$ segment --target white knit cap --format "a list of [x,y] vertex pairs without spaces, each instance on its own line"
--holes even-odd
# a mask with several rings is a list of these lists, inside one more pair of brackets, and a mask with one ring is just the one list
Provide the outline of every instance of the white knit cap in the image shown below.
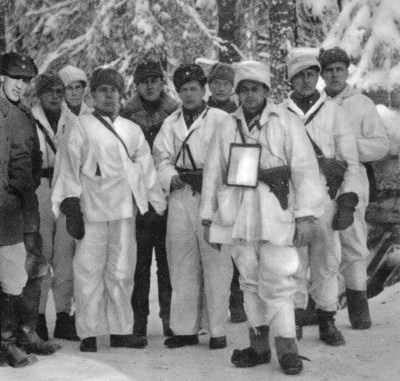
[[86,74],[80,69],[76,67],[69,65],[67,65],[58,72],[65,86],[66,87],[70,85],[72,83],[78,81],[83,81],[86,85],[88,81]]
[[317,67],[319,72],[321,69],[321,67],[317,57],[318,51],[312,48],[296,47],[291,50],[287,57],[287,64],[288,78],[290,82],[294,76],[303,70],[312,67]]
[[270,79],[270,71],[268,67],[263,63],[259,61],[244,61],[237,64],[236,71],[234,81],[234,87],[236,91],[240,82],[246,80],[254,81],[259,82],[266,85],[269,89],[271,88]]

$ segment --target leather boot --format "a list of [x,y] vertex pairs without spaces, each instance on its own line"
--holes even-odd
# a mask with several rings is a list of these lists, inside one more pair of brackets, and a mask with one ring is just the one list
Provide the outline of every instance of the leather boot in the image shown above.
[[144,339],[147,335],[147,327],[148,321],[147,317],[142,314],[135,313],[134,316],[133,334],[137,337],[144,337]]
[[367,329],[371,327],[371,320],[370,316],[367,296],[367,292],[365,291],[346,289],[347,304],[348,310],[349,319],[353,329],[361,329],[359,330]]
[[231,361],[235,366],[240,367],[253,367],[257,365],[262,364],[269,363],[271,359],[271,353],[269,341],[269,326],[261,326],[254,328],[250,328],[249,331],[250,347],[242,350],[235,349],[231,357]]
[[275,338],[275,344],[278,358],[280,366],[284,373],[290,375],[294,375],[300,373],[303,369],[303,365],[302,360],[298,353],[297,344],[295,338],[287,338],[279,336]]
[[166,337],[172,337],[174,335],[172,329],[170,327],[169,319],[162,319],[163,331],[163,335]]
[[345,340],[342,334],[335,325],[334,320],[335,311],[326,311],[318,309],[316,311],[318,317],[319,323],[319,329],[320,339],[329,345],[334,346],[339,346],[345,344]]
[[113,347],[121,347],[132,348],[141,349],[146,347],[148,343],[146,337],[144,336],[138,337],[133,334],[129,335],[110,335],[110,346]]
[[15,315],[16,305],[20,296],[17,296],[6,294],[0,291],[1,319],[1,352],[3,356],[3,360],[11,366],[17,368],[27,366],[33,364],[38,361],[35,356],[26,354],[15,345],[16,340],[13,334],[13,331],[16,324]]
[[71,341],[78,341],[80,340],[77,334],[75,326],[74,321],[71,317],[67,312],[61,312],[57,314],[56,323],[54,333],[54,338],[63,339]]
[[39,314],[37,319],[36,328],[36,332],[40,338],[44,341],[48,341],[49,339],[47,324],[46,318],[45,314]]

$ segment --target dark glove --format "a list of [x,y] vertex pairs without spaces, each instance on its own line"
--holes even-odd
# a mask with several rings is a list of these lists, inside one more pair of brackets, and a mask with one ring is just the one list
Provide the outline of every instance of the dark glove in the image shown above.
[[327,182],[328,190],[329,195],[332,200],[336,197],[338,190],[341,186],[344,180],[344,175],[347,168],[347,163],[344,161],[340,161],[334,158],[319,157],[318,160],[319,166],[321,170],[325,176]]
[[23,239],[26,250],[28,252],[32,254],[36,257],[40,257],[42,254],[42,238],[39,232],[31,232],[29,233],[24,233]]
[[258,169],[258,180],[263,182],[267,184],[270,188],[271,192],[276,196],[283,210],[286,210],[288,207],[289,179],[290,181],[290,168],[287,164],[282,166],[266,169]]
[[66,229],[70,236],[78,240],[82,239],[85,233],[83,217],[80,206],[80,202],[79,198],[75,197],[71,197],[64,199],[60,206],[60,209],[63,214],[66,215]]
[[353,224],[354,220],[354,213],[356,209],[359,199],[357,194],[353,192],[349,192],[340,195],[336,200],[337,204],[337,211],[332,223],[332,228],[335,230],[345,230]]
[[300,217],[295,219],[295,233],[293,241],[293,245],[296,247],[302,247],[306,246],[310,243],[313,232],[313,226],[316,220],[315,216],[306,216]]
[[189,169],[177,168],[179,175],[181,180],[190,185],[194,191],[201,193],[203,176],[203,170],[201,169],[192,169],[194,170]]

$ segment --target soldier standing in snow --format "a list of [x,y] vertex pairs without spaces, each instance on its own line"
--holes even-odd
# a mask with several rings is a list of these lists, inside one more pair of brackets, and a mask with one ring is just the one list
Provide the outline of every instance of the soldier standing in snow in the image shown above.
[[329,345],[336,346],[345,344],[345,339],[334,323],[334,316],[337,310],[338,282],[340,259],[340,243],[338,231],[348,229],[353,223],[355,209],[358,203],[359,177],[359,169],[357,148],[354,136],[345,112],[333,102],[327,99],[326,94],[318,92],[316,88],[319,76],[320,66],[316,54],[301,48],[293,48],[289,55],[287,65],[288,78],[291,84],[293,91],[285,102],[286,107],[304,123],[305,130],[313,146],[321,171],[321,182],[326,186],[324,194],[324,215],[313,224],[309,242],[304,242],[299,249],[300,259],[300,269],[296,275],[299,283],[299,289],[296,296],[296,308],[306,308],[308,294],[306,277],[308,266],[310,270],[310,293],[316,304],[316,313],[318,318],[320,339]]
[[132,334],[133,328],[133,314],[130,301],[134,284],[133,276],[136,263],[136,243],[135,220],[138,209],[143,214],[147,211],[149,201],[158,214],[162,214],[167,206],[159,183],[149,147],[139,126],[119,116],[120,100],[124,90],[123,76],[113,69],[100,68],[93,72],[90,84],[94,103],[94,113],[79,116],[79,125],[71,131],[66,148],[60,157],[60,169],[55,175],[52,199],[54,212],[58,216],[62,212],[66,217],[67,232],[78,241],[73,262],[75,287],[76,319],[77,332],[81,339],[80,350],[84,352],[97,352],[96,336],[110,334],[111,347],[141,348],[146,344]]
[[370,187],[367,171],[369,164],[386,156],[389,151],[389,144],[383,124],[372,101],[349,86],[346,81],[349,74],[348,69],[350,60],[346,52],[336,47],[321,52],[319,59],[321,66],[321,74],[326,83],[325,91],[329,98],[345,110],[357,143],[360,171],[360,182],[359,203],[355,211],[353,224],[347,229],[340,232],[340,237],[342,253],[341,268],[346,290],[348,313],[351,325],[355,329],[368,329],[371,325],[366,289],[367,281],[367,260],[369,253],[367,246],[367,226],[365,220],[365,214],[370,196]]
[[221,120],[227,115],[224,111],[207,107],[204,101],[206,78],[201,67],[195,64],[181,65],[175,72],[173,78],[175,87],[182,101],[182,106],[165,120],[154,142],[153,152],[160,180],[164,190],[169,196],[167,230],[167,251],[172,287],[171,314],[171,327],[175,335],[164,342],[169,349],[200,343],[197,336],[200,324],[202,295],[205,295],[208,322],[211,337],[209,344],[211,349],[226,348],[227,313],[229,294],[229,287],[232,277],[232,263],[228,251],[221,252],[209,246],[203,237],[204,228],[201,224],[199,213],[202,181],[202,171],[211,137]]
[[[211,95],[207,101],[208,106],[218,108],[227,112],[228,113],[232,113],[237,110],[237,106],[230,98],[232,94],[234,82],[234,70],[232,66],[228,64],[218,62],[212,66],[208,75],[208,86],[211,92]],[[240,288],[239,277],[239,271],[233,261],[234,271],[231,284],[231,291],[229,301],[230,319],[232,323],[238,323],[245,322],[247,319],[243,304],[243,292]]]
[[73,293],[73,284],[72,261],[75,250],[75,241],[67,234],[65,217],[54,218],[51,201],[52,183],[56,165],[56,158],[62,150],[68,138],[70,131],[76,127],[78,123],[77,117],[71,112],[63,101],[64,93],[64,85],[59,75],[55,72],[45,72],[37,77],[35,83],[36,92],[39,102],[31,109],[35,118],[40,144],[40,148],[43,154],[43,163],[41,171],[41,182],[37,192],[39,201],[40,221],[40,230],[43,240],[43,254],[50,264],[43,280],[40,299],[39,314],[37,325],[37,332],[43,340],[48,340],[48,332],[45,315],[49,290],[52,289],[57,317],[54,333],[55,338],[78,341],[74,319],[70,316],[71,312]]
[[[39,230],[39,218],[38,203],[35,191],[40,182],[41,157],[38,139],[30,109],[21,99],[32,78],[37,75],[37,69],[32,59],[28,56],[12,52],[2,55],[1,62],[0,130],[4,137],[1,155],[6,155],[11,148],[10,157],[6,157],[2,164],[2,182],[4,182],[1,207],[0,230],[1,243],[0,250],[1,316],[1,345],[9,364],[15,367],[26,366],[38,360],[33,356],[28,356],[14,345],[16,344],[29,353],[44,354],[54,353],[59,346],[43,342],[37,335],[35,330],[40,294],[41,278],[36,277],[38,269],[43,263]],[[44,261],[45,269],[48,264]]]
[[87,77],[85,73],[80,69],[71,65],[67,65],[61,69],[58,73],[62,80],[64,84],[65,90],[64,95],[64,99],[68,107],[71,112],[78,116],[83,114],[92,112],[93,110],[87,106],[87,105],[83,100],[85,92],[87,85]]
[[[271,325],[275,335],[275,345],[279,362],[285,374],[296,374],[302,371],[303,365],[297,349],[293,308],[293,297],[296,290],[296,283],[293,277],[299,263],[297,251],[292,244],[296,226],[299,236],[315,218],[322,215],[322,188],[319,180],[318,165],[310,143],[299,121],[283,107],[277,106],[266,100],[270,87],[270,72],[262,62],[246,61],[237,66],[235,77],[235,89],[239,97],[241,105],[236,112],[226,117],[215,131],[209,149],[205,166],[202,196],[201,215],[207,239],[214,245],[219,242],[228,247],[240,272],[240,278],[249,325],[250,348],[235,350],[230,361],[238,367],[250,367],[270,362],[271,356],[269,333]],[[241,187],[228,185],[227,177],[233,162],[229,163],[230,154],[237,145],[244,150],[248,145],[259,147],[261,154],[260,162],[255,164],[255,187]],[[238,171],[238,177],[246,177],[250,169]]]
[[[159,216],[149,204],[149,211],[143,215],[138,213],[136,221],[137,247],[137,259],[134,282],[134,290],[132,296],[132,306],[134,314],[134,323],[133,334],[146,340],[149,309],[149,299],[152,256],[154,248],[157,265],[158,297],[160,309],[159,315],[162,320],[164,336],[173,336],[169,324],[170,318],[171,286],[165,245],[166,233],[166,215]],[[177,109],[178,105],[176,101],[166,94],[164,90],[164,76],[160,61],[144,60],[137,65],[134,75],[134,81],[137,87],[137,94],[128,100],[125,109],[121,112],[121,116],[125,117],[140,126],[151,149],[155,138],[165,118]]]

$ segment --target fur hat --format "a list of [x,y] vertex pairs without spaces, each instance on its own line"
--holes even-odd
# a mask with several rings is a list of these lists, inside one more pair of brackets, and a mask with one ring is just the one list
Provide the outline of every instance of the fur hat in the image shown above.
[[214,64],[211,69],[208,76],[208,83],[210,83],[214,80],[218,79],[223,80],[230,82],[233,87],[234,81],[234,70],[231,65],[225,63],[221,63],[219,62],[215,64]]
[[61,78],[63,82],[65,87],[69,86],[70,84],[74,82],[79,81],[84,83],[85,87],[88,81],[86,74],[80,69],[76,67],[70,65],[66,65],[68,66],[63,67],[58,73]]
[[33,78],[37,76],[38,71],[36,66],[32,58],[27,55],[24,55],[13,52],[9,52],[2,55],[0,59],[1,65],[1,75],[4,75],[17,78]]
[[150,60],[145,60],[140,62],[139,62],[136,68],[134,75],[134,82],[137,84],[141,82],[143,80],[149,77],[153,76],[157,76],[161,78],[163,78],[163,72],[160,61]]
[[93,93],[99,86],[104,85],[110,85],[115,86],[118,90],[121,95],[124,91],[124,80],[122,75],[114,69],[110,68],[98,68],[93,71],[92,76],[90,82],[90,88]]
[[55,86],[61,86],[64,90],[64,84],[61,78],[56,71],[48,71],[46,72],[41,74],[36,78],[35,83],[35,87],[36,93],[39,97],[41,95],[51,88]]
[[202,68],[196,64],[185,64],[178,67],[173,76],[173,82],[177,92],[179,93],[182,86],[186,83],[192,81],[198,81],[203,88],[207,82],[207,79]]
[[333,47],[335,48],[325,50],[321,48],[319,56],[319,61],[323,70],[330,64],[337,62],[341,62],[345,63],[345,64],[348,68],[350,64],[350,59],[346,52],[342,49],[338,47]]
[[247,80],[259,82],[267,86],[269,90],[271,88],[270,79],[270,71],[268,67],[262,62],[258,61],[243,61],[238,64],[236,70],[234,81],[234,87],[236,92],[238,92],[238,87],[241,81]]
[[287,57],[287,75],[290,82],[294,76],[302,71],[302,70],[313,67],[317,69],[320,73],[321,67],[317,57],[317,53],[315,49],[309,48],[293,48],[290,52]]

